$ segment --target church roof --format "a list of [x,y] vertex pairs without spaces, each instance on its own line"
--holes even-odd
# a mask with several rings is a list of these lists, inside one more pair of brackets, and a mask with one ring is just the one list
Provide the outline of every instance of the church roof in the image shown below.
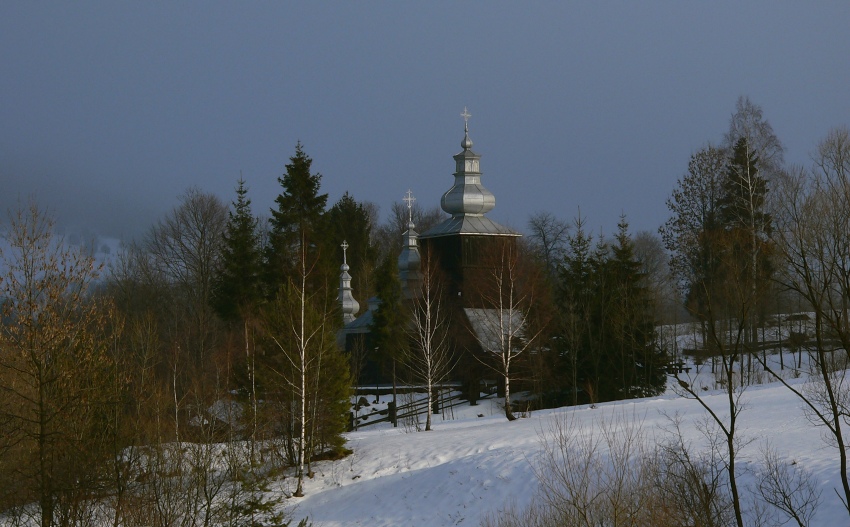
[[432,238],[453,235],[473,235],[520,236],[522,235],[512,230],[493,221],[485,216],[459,216],[449,218],[420,235],[420,238]]
[[380,299],[376,297],[373,297],[368,300],[368,310],[351,322],[345,324],[342,331],[349,334],[366,333],[370,333],[375,310],[380,303]]
[[464,312],[470,324],[476,338],[484,351],[500,353],[503,340],[507,337],[521,338],[524,332],[525,318],[519,310],[513,309],[506,309],[502,310],[496,309],[464,308]]
[[472,142],[469,137],[468,119],[471,115],[464,109],[464,138],[461,143],[463,151],[453,156],[456,163],[455,180],[453,186],[442,196],[441,205],[444,211],[453,216],[423,233],[419,238],[431,238],[443,236],[458,235],[522,236],[520,234],[487,218],[485,214],[495,207],[495,196],[481,184],[480,156],[471,150]]

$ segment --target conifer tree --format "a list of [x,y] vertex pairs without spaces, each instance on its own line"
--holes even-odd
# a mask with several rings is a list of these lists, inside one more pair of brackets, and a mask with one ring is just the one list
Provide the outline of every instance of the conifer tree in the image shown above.
[[236,191],[237,196],[229,215],[223,238],[221,268],[216,280],[214,292],[214,306],[219,316],[226,320],[234,320],[245,317],[245,312],[255,310],[260,300],[260,276],[262,261],[257,225],[258,221],[253,215],[251,209],[251,200],[247,198],[247,190],[244,180],[240,177]]
[[366,207],[347,192],[327,211],[324,218],[323,241],[325,247],[324,252],[326,264],[331,270],[338,269],[339,264],[342,260],[342,255],[340,251],[340,243],[345,240],[348,244],[348,262],[353,270],[354,290],[364,298],[368,297],[373,290],[373,272],[376,266],[377,250],[372,239],[373,226],[371,217]]
[[307,259],[315,266],[317,253],[320,247],[318,237],[327,201],[327,194],[320,194],[321,173],[310,174],[312,160],[304,151],[300,142],[297,142],[295,154],[286,166],[286,173],[277,179],[283,190],[275,200],[278,209],[271,209],[269,241],[266,251],[266,279],[267,293],[273,296],[286,280],[293,279],[298,275],[301,256],[299,252],[303,246],[308,252]]
[[724,236],[720,214],[721,189],[726,163],[726,157],[721,149],[710,145],[691,155],[687,173],[678,183],[667,203],[672,215],[660,230],[665,247],[671,252],[671,268],[686,298],[686,305],[690,312],[703,322],[708,311],[709,298],[716,295],[717,290],[721,288],[721,243]]
[[728,273],[725,279],[739,282],[747,292],[752,309],[748,309],[749,318],[745,335],[753,343],[756,339],[756,326],[753,317],[759,310],[764,301],[763,293],[769,284],[772,271],[770,263],[771,243],[769,239],[772,228],[771,216],[765,210],[767,182],[760,174],[758,158],[746,138],[742,137],[735,144],[721,188],[721,195],[719,203],[719,215],[726,234],[725,248],[728,252],[727,261],[737,262],[736,271]]
[[232,204],[232,210],[228,210],[228,219],[223,236],[221,252],[221,266],[215,281],[213,293],[213,306],[220,317],[226,321],[235,322],[241,319],[242,327],[233,331],[233,337],[240,339],[240,347],[244,347],[244,367],[235,368],[236,381],[250,398],[251,446],[256,438],[259,408],[256,386],[256,363],[255,350],[252,345],[251,332],[252,319],[258,312],[262,297],[261,281],[262,257],[258,229],[258,221],[253,215],[251,209],[251,200],[247,198],[247,190],[244,179],[240,177],[236,190],[236,200]]
[[[634,251],[627,223],[622,218],[613,245],[598,239],[595,249],[591,249],[591,238],[584,232],[581,222],[577,221],[574,233],[569,239],[570,251],[560,271],[560,298],[558,306],[561,312],[562,368],[571,379],[567,382],[572,388],[584,390],[589,402],[638,397],[659,393],[663,389],[666,378],[664,367],[667,358],[656,347],[652,301]],[[573,403],[577,402],[577,394],[574,390]]]
[[557,306],[560,313],[560,326],[558,339],[561,368],[565,375],[564,383],[571,388],[569,400],[574,405],[578,403],[578,392],[582,384],[589,359],[587,352],[589,348],[589,337],[587,321],[590,311],[592,261],[590,251],[591,237],[585,232],[583,219],[580,217],[575,220],[573,234],[568,236],[568,253],[559,267],[559,278]]
[[284,190],[276,199],[278,210],[272,210],[270,238],[266,253],[266,283],[271,300],[263,316],[266,354],[263,374],[266,384],[276,391],[282,411],[281,427],[289,432],[287,454],[296,467],[297,487],[294,496],[302,496],[305,471],[309,476],[311,459],[322,446],[340,446],[344,414],[339,410],[347,406],[347,389],[349,385],[348,369],[344,360],[338,357],[333,332],[332,305],[329,300],[335,296],[321,264],[322,230],[327,194],[319,194],[321,175],[310,173],[312,160],[304,152],[299,141],[283,176],[278,179]]
[[373,337],[372,344],[377,350],[376,359],[381,369],[390,367],[403,356],[407,343],[404,324],[406,319],[402,309],[402,292],[398,274],[396,259],[391,255],[387,255],[376,270],[376,296],[380,299],[380,303],[374,314],[371,327]]
[[740,228],[767,234],[770,229],[770,216],[764,211],[767,188],[767,183],[760,173],[760,162],[756,152],[752,149],[746,138],[742,137],[735,144],[730,157],[726,175],[721,184],[721,195],[719,205],[719,213],[721,221],[729,229]]
[[640,263],[635,256],[633,241],[628,231],[628,224],[623,216],[618,226],[618,230],[612,250],[612,256],[608,263],[608,277],[612,290],[612,305],[608,312],[611,316],[611,326],[614,330],[614,355],[620,358],[621,389],[626,397],[639,397],[657,394],[663,391],[666,381],[666,357],[656,344],[655,322],[653,317],[654,309],[650,292],[646,286],[646,277],[640,270]]

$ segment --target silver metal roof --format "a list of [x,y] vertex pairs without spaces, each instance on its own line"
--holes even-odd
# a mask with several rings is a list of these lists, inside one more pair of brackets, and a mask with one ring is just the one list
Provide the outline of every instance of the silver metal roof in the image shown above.
[[442,196],[441,205],[444,211],[453,216],[422,234],[419,238],[433,238],[442,236],[459,235],[521,236],[520,234],[487,218],[485,214],[495,207],[495,196],[481,184],[480,156],[471,150],[472,142],[469,137],[468,122],[470,115],[465,108],[461,116],[465,119],[464,138],[461,143],[463,151],[455,155],[456,168],[454,185]]
[[516,340],[524,335],[525,319],[522,313],[518,310],[505,309],[505,310],[494,309],[464,308],[464,312],[471,325],[476,338],[484,351],[499,353],[504,351],[503,346],[508,338]]
[[474,216],[464,215],[450,218],[433,227],[418,237],[421,238],[433,238],[452,235],[485,235],[508,236],[520,236],[522,235],[512,230],[493,221],[485,216]]
[[348,323],[343,326],[342,331],[347,334],[367,333],[371,331],[371,325],[373,320],[374,312],[380,303],[380,299],[376,297],[371,297],[368,301],[368,310],[353,321]]

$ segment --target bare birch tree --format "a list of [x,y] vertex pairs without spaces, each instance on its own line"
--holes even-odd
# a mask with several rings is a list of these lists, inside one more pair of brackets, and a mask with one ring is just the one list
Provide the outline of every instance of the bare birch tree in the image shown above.
[[487,254],[482,255],[481,273],[472,283],[480,298],[482,309],[467,309],[475,337],[485,354],[480,360],[502,378],[505,395],[505,414],[508,420],[515,420],[511,405],[511,381],[515,374],[515,364],[518,358],[532,347],[541,332],[539,328],[530,327],[528,313],[534,303],[535,295],[533,273],[527,268],[519,247],[514,239],[495,240]]
[[724,147],[727,151],[731,151],[738,140],[742,138],[746,139],[760,159],[762,171],[769,181],[780,175],[784,167],[784,146],[776,135],[770,123],[764,118],[762,108],[753,102],[746,96],[740,96],[736,102],[735,111],[730,118],[729,128],[724,137]]
[[277,348],[283,364],[277,371],[279,377],[285,384],[291,394],[295,410],[293,418],[295,429],[294,441],[297,486],[294,496],[299,497],[303,496],[303,482],[307,451],[307,433],[312,424],[308,420],[308,369],[314,364],[316,357],[312,352],[321,331],[321,325],[314,325],[308,318],[312,313],[309,306],[310,298],[305,286],[309,272],[303,262],[300,283],[286,285],[278,296],[273,308],[275,313],[270,316],[277,321],[272,325],[267,325],[266,332]]
[[177,330],[174,338],[182,340],[182,349],[189,354],[195,366],[203,368],[208,361],[212,345],[211,337],[214,331],[213,289],[221,259],[221,245],[227,221],[227,206],[217,197],[192,186],[180,199],[180,204],[152,228],[143,241],[144,257],[148,259],[148,269],[171,286],[173,293],[173,319],[185,326]]
[[412,305],[411,322],[407,332],[414,343],[407,355],[407,363],[415,380],[425,385],[427,397],[427,413],[425,431],[431,431],[434,388],[445,380],[450,372],[454,358],[448,341],[448,315],[444,300],[444,289],[438,274],[439,267],[426,254],[422,262],[421,272],[422,276],[420,293],[413,296]]
[[284,407],[282,426],[289,436],[284,439],[290,443],[297,481],[294,496],[304,496],[303,476],[310,475],[310,465],[313,455],[321,448],[338,449],[344,442],[339,434],[345,429],[345,417],[348,405],[349,375],[346,360],[336,348],[330,317],[330,309],[323,303],[326,296],[323,291],[311,292],[308,285],[312,269],[305,256],[301,257],[299,279],[289,281],[283,286],[265,314],[264,333],[274,351],[271,366],[274,375],[269,379],[279,390],[276,395]]

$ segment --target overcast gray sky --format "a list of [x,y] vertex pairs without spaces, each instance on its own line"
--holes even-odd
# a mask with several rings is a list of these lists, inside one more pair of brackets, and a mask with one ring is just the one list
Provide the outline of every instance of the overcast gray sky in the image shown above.
[[248,183],[256,212],[266,214],[280,188],[276,180],[300,139],[333,203],[348,189],[356,199],[374,201],[385,212],[411,188],[421,205],[435,205],[452,184],[453,156],[461,147],[464,105],[471,111],[470,135],[482,157],[483,183],[497,196],[493,219],[522,230],[533,211],[548,210],[569,221],[580,211],[594,231],[612,232],[624,212],[635,230],[655,230],[668,216],[665,202],[695,149],[721,140],[738,97],[744,94],[761,107],[787,149],[786,161],[808,164],[810,152],[830,128],[850,123],[850,2],[211,2],[10,2],[0,2],[0,205],[4,209],[31,195],[52,208],[61,222],[86,226],[104,235],[131,236],[145,229],[173,206],[185,188],[195,185],[231,201],[240,171]]

